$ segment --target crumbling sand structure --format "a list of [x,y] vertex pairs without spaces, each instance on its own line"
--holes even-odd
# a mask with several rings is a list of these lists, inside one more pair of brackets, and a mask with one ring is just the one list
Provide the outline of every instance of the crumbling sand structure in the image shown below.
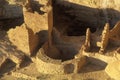
[[[113,0],[114,3],[111,6],[112,0],[107,3],[108,7],[105,6],[104,2],[101,2],[101,0],[67,0],[69,1],[63,0],[40,0],[36,1],[32,0],[10,1],[1,1],[1,2],[6,4],[0,8],[1,14],[0,12],[1,20],[1,25],[3,27],[4,23],[8,21],[2,21],[2,20],[6,20],[12,18],[20,19],[20,22],[16,26],[12,27],[12,25],[8,27],[10,30],[6,31],[7,35],[5,38],[6,42],[9,46],[8,50],[2,46],[3,50],[0,47],[0,51],[2,51],[2,55],[0,55],[0,61],[1,59],[0,68],[2,75],[8,72],[8,74],[18,78],[19,77],[23,76],[23,78],[33,80],[37,80],[37,77],[33,77],[29,76],[29,72],[27,73],[21,72],[22,68],[31,66],[32,62],[35,65],[31,68],[31,71],[36,68],[36,71],[39,73],[53,75],[69,75],[73,74],[77,75],[81,75],[86,73],[90,74],[90,77],[82,77],[79,79],[88,79],[92,78],[96,80],[99,76],[97,77],[96,73],[93,73],[95,77],[88,72],[94,72],[101,71],[101,76],[105,76],[103,78],[112,80],[112,78],[116,80],[119,79],[119,75],[120,73],[116,70],[119,70],[120,50],[120,16],[118,11],[116,11],[120,9],[117,4],[117,1]],[[15,67],[9,69],[3,67],[6,65],[10,65]],[[4,15],[4,10],[2,7],[5,7],[6,12]],[[16,7],[15,12],[12,8],[16,6]],[[118,67],[114,66],[114,64],[118,64]],[[8,14],[10,8],[11,12]],[[114,8],[114,5],[118,7]],[[9,8],[8,6],[13,6]],[[15,20],[14,22],[19,22]],[[112,69],[114,71],[109,71]],[[16,10],[19,10],[18,13]],[[19,74],[20,76],[16,75]]]

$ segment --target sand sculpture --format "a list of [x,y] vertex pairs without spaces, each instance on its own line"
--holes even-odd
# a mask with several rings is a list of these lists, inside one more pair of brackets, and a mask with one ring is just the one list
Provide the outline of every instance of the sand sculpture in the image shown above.
[[[111,30],[109,23],[106,23],[102,32],[100,36],[96,35],[96,34],[91,32],[90,28],[87,28],[86,30],[86,34],[84,37],[82,42],[81,42],[80,47],[77,47],[78,50],[77,53],[73,54],[74,56],[73,55],[71,59],[67,59],[69,58],[68,55],[71,55],[72,55],[72,51],[66,51],[66,53],[67,55],[63,55],[65,54],[64,50],[74,48],[73,44],[71,42],[70,45],[72,46],[69,46],[67,42],[64,41],[64,35],[60,34],[60,32],[54,27],[53,22],[54,21],[53,16],[53,11],[52,0],[47,1],[44,5],[45,5],[42,9],[38,9],[36,12],[33,6],[34,6],[31,1],[32,0],[27,0],[26,4],[22,7],[24,7],[23,13],[24,17],[24,23],[20,26],[15,27],[17,28],[11,29],[7,32],[8,34],[9,39],[12,43],[12,44],[16,46],[18,50],[20,50],[24,53],[16,53],[14,56],[13,54],[1,55],[0,59],[1,61],[0,66],[2,66],[9,60],[16,65],[16,70],[19,68],[21,68],[21,64],[26,60],[26,58],[30,60],[31,62],[35,63],[35,67],[37,68],[38,72],[46,74],[64,74],[77,73],[81,72],[84,67],[89,61],[88,59],[92,57],[95,58],[102,60],[101,56],[106,58],[105,60],[104,61],[108,64],[111,59],[115,58],[113,61],[118,61],[116,60],[120,59],[118,56],[119,56],[120,50],[118,46],[120,46],[120,22],[118,22]],[[116,56],[107,58],[105,57],[108,57],[104,55],[106,54],[109,54],[109,45],[111,44],[118,48],[114,50],[113,53],[117,54],[117,59]],[[48,34],[48,38],[41,46],[41,40],[39,36],[39,33],[46,30]],[[100,49],[96,52],[95,52],[91,50],[93,48],[97,48]],[[39,10],[43,10],[45,13],[41,15],[39,12]],[[101,64],[103,63],[98,64],[98,62],[93,61],[93,63],[95,62],[96,64],[106,66],[106,64]],[[98,37],[99,40],[95,42],[94,42],[94,38],[96,41]],[[109,72],[107,68],[106,71],[109,75]],[[23,31],[22,33],[18,33],[18,31]],[[55,42],[55,40],[59,40],[59,42]],[[61,46],[65,46],[65,48],[61,48]],[[95,43],[95,46],[93,46],[93,42]],[[94,55],[90,55],[94,53]],[[27,77],[31,78],[33,77],[29,77],[29,76]],[[79,38],[78,36],[77,40]],[[109,67],[110,66],[106,67],[109,68]],[[97,36],[92,36],[95,35]],[[64,57],[65,59],[62,58]],[[26,75],[24,75],[25,76],[26,78]],[[32,15],[32,19],[31,17]],[[102,56],[101,54],[102,52]]]
[[108,44],[109,40],[109,25],[108,22],[105,26],[103,31],[102,34],[101,42],[99,43],[98,41],[97,45],[101,47],[100,48],[99,52],[104,52],[104,51],[106,48]]

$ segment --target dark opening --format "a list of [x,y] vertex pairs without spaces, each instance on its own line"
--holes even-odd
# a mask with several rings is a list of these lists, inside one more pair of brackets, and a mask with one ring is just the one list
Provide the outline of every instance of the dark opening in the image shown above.
[[[53,0],[53,19],[54,27],[59,31],[61,35],[68,36],[81,36],[86,35],[86,29],[89,28],[90,28],[90,29],[93,34],[96,30],[96,25],[85,19],[84,20],[77,17],[74,12],[76,9],[72,8],[74,7],[68,6],[64,6],[63,4],[65,3],[61,4],[59,4],[55,1],[57,0]],[[69,60],[74,58],[74,56],[78,53],[78,49],[77,51],[76,46],[74,46],[74,44],[61,42],[60,44],[62,45],[57,45],[58,50],[59,48],[60,53],[60,57],[62,61],[64,61]],[[87,8],[80,5],[74,4],[74,5],[79,7],[82,8]],[[67,4],[69,5],[73,5],[73,3],[70,3],[66,1]],[[58,40],[56,39],[58,38],[54,39],[55,40],[54,42]],[[53,33],[56,34],[58,33]],[[73,12],[71,12],[72,10]],[[82,15],[84,15],[83,13]],[[83,10],[84,12],[84,9]],[[65,46],[62,46],[63,45]]]
[[68,27],[66,31],[68,36],[81,36],[86,34],[86,29],[89,28],[90,28],[90,30],[93,34],[96,30],[96,28],[92,27],[93,26],[87,23],[86,25],[86,22],[76,21],[74,22],[73,23],[73,24]]
[[[80,19],[79,20],[78,16],[75,16],[77,15],[71,12],[72,11],[76,10],[72,7],[70,6],[65,6],[61,4],[57,4],[56,1],[53,1],[53,10],[54,22],[54,26],[62,35],[73,36],[81,36],[86,34],[86,29],[89,28],[90,28],[90,29],[93,34],[96,30],[97,26],[96,27],[95,23],[88,22],[88,20],[84,19],[86,20]],[[77,5],[77,6],[82,8],[84,6]],[[67,3],[70,4],[72,5],[72,3]],[[83,16],[85,15],[83,14],[82,14]]]

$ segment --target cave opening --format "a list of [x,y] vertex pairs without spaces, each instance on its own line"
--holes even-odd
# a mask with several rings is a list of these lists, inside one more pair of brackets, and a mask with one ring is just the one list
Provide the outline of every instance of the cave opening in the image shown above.
[[[88,20],[79,19],[76,15],[76,14],[69,12],[75,9],[73,9],[73,8],[69,6],[69,7],[61,5],[56,3],[56,1],[53,1],[53,14],[54,22],[54,26],[62,35],[69,36],[82,36],[86,34],[86,29],[89,28],[90,28],[91,32],[93,33],[97,30],[96,27],[97,27],[94,23],[88,22]],[[72,4],[70,3],[69,3],[67,4]],[[84,14],[83,15],[84,17]]]
[[[90,28],[90,30],[92,33],[96,32],[97,28],[96,24],[93,22],[88,21],[91,19],[88,20],[79,18],[78,17],[74,12],[72,14],[72,11],[76,10],[73,7],[61,5],[61,4],[56,3],[57,0],[53,0],[53,26],[54,24],[53,28],[54,27],[59,31],[61,35],[66,36],[70,38],[70,37],[75,36],[76,38],[71,40],[71,41],[73,40],[73,43],[69,42],[70,41],[64,42],[62,43],[61,41],[60,46],[58,43],[57,47],[60,52],[60,58],[56,58],[58,59],[62,59],[60,60],[64,61],[73,59],[76,54],[78,54],[79,50],[78,49],[78,45],[80,46],[83,41],[82,41],[82,37],[81,40],[80,42],[79,40],[78,44],[76,44],[77,42],[74,42],[78,40],[77,36],[85,36],[86,34],[87,27],[88,28]],[[85,15],[83,14],[79,13],[83,16]],[[83,8],[83,6],[78,6],[81,7]],[[71,6],[71,3],[67,3],[70,4]],[[54,40],[57,41],[57,39]],[[84,12],[84,9],[83,10]]]

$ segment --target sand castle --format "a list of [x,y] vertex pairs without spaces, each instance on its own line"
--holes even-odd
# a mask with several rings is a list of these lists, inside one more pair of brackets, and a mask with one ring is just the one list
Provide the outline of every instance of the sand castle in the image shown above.
[[[111,63],[120,60],[120,48],[120,21],[117,22],[115,26],[111,28],[110,24],[108,23],[104,24],[104,28],[99,29],[100,32],[95,32],[94,29],[95,29],[94,24],[93,27],[87,27],[87,23],[82,26],[86,26],[85,28],[81,28],[81,34],[75,29],[72,31],[73,28],[67,30],[72,32],[71,33],[76,31],[78,35],[84,34],[85,35],[79,36],[68,36],[67,34],[66,36],[67,32],[63,31],[70,27],[66,27],[66,29],[62,27],[56,27],[55,24],[56,19],[54,17],[55,12],[54,5],[59,5],[64,6],[62,5],[68,6],[71,4],[74,8],[78,6],[72,3],[68,4],[65,0],[66,3],[62,4],[62,1],[55,1],[57,2],[53,4],[52,0],[44,1],[36,1],[28,0],[22,5],[23,7],[23,13],[24,23],[21,25],[11,29],[7,32],[10,41],[15,47],[16,45],[16,49],[20,50],[22,52],[17,52],[14,54],[10,53],[12,54],[6,53],[8,54],[1,55],[0,59],[1,61],[0,65],[2,69],[5,64],[8,64],[8,62],[14,63],[15,69],[16,71],[24,66],[24,64],[29,64],[25,66],[29,66],[31,62],[35,64],[35,68],[36,67],[38,72],[45,74],[59,75],[72,74],[78,74],[82,72],[84,72],[84,68],[89,62],[94,64],[100,66],[105,69],[106,67],[106,71],[109,76],[111,76],[111,74],[107,68],[111,68]],[[37,79],[24,75],[22,76],[28,77],[32,80],[33,79]],[[60,26],[64,23],[61,23],[61,24],[57,26]],[[112,76],[112,78],[116,77],[117,76]],[[10,74],[14,76],[14,73]],[[72,11],[72,9],[70,13],[71,15]],[[78,21],[80,20],[76,20],[74,21]],[[77,27],[77,22],[76,25]]]

